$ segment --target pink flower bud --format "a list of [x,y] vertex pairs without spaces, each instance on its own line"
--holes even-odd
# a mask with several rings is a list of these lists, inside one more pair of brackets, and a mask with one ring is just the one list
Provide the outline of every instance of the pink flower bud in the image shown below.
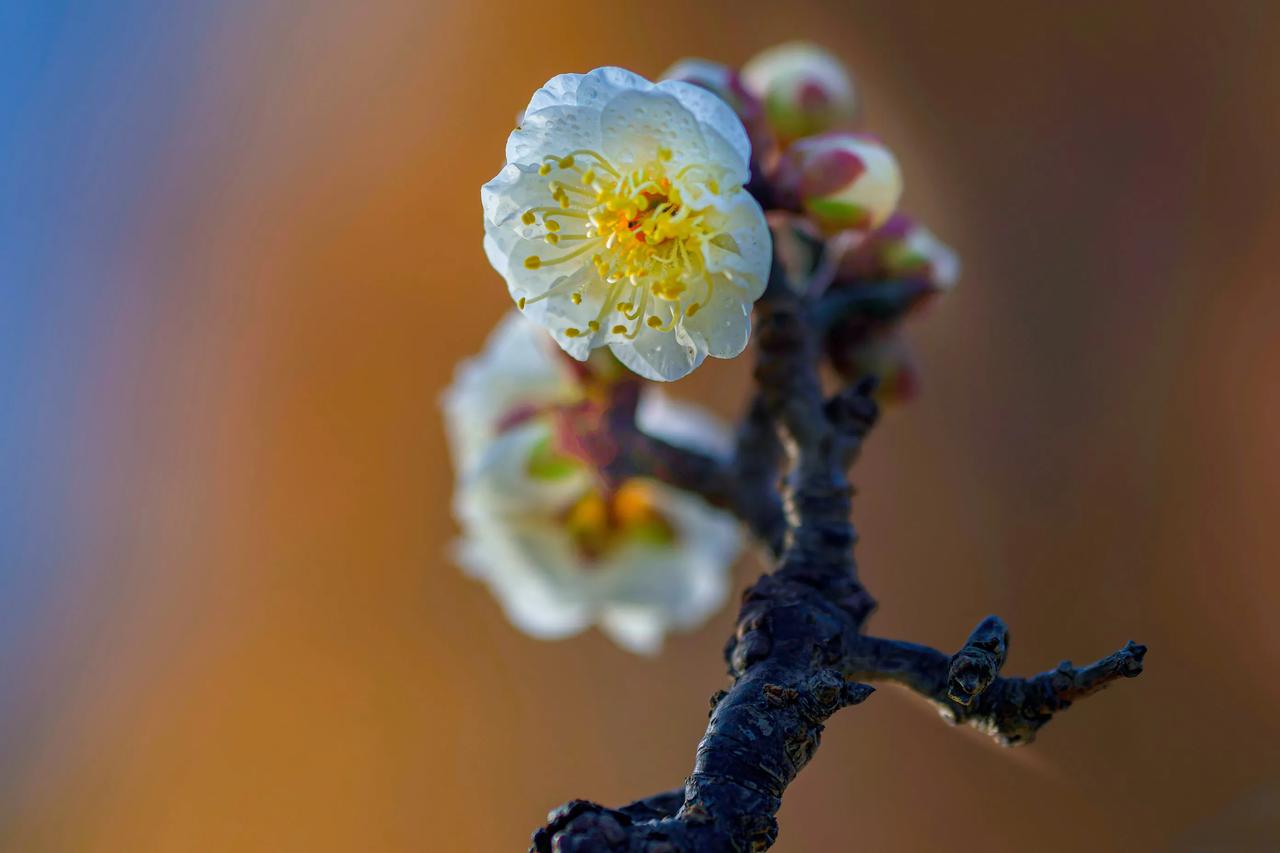
[[837,278],[847,281],[913,280],[925,283],[932,294],[952,289],[958,280],[960,264],[956,254],[921,223],[903,213],[895,213],[882,225],[845,254],[840,261]]
[[742,71],[743,81],[747,89],[763,102],[766,117],[780,139],[788,141],[845,126],[855,118],[858,104],[853,82],[842,64],[826,50],[805,42],[791,42],[765,50],[746,63]]
[[780,172],[780,180],[820,227],[829,234],[849,229],[866,232],[879,226],[894,212],[902,191],[901,173],[894,155],[874,138],[864,135],[843,132],[825,134],[800,140],[785,153]]

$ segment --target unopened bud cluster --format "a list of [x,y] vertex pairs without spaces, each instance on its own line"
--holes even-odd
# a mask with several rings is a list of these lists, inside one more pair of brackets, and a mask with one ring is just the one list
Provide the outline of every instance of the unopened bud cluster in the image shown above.
[[903,318],[914,315],[955,284],[960,270],[957,257],[924,226],[898,209],[903,189],[902,171],[892,151],[862,124],[860,97],[851,75],[834,55],[812,44],[793,42],[765,50],[737,70],[704,60],[684,60],[668,70],[667,77],[700,85],[721,96],[738,113],[753,144],[752,184],[768,202],[776,263],[784,264],[791,284],[807,291],[816,277],[835,295],[853,291],[871,308],[836,319],[827,337],[827,351],[835,368],[851,382],[873,374],[878,380],[878,395],[883,402],[910,399],[919,383],[911,353],[900,333]]

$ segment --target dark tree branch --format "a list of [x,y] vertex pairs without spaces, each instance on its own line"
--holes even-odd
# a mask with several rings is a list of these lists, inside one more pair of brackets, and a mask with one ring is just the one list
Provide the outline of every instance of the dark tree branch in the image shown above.
[[885,281],[833,289],[823,295],[814,305],[815,325],[819,331],[827,332],[843,320],[852,316],[868,322],[881,322],[899,317],[913,304],[930,292],[931,288],[925,281],[907,279]]
[[1140,675],[1147,647],[1130,641],[1125,647],[1085,667],[1075,668],[1067,661],[1052,670],[1027,678],[998,677],[1007,644],[1007,630],[997,617],[988,617],[974,632],[964,647],[952,657],[928,646],[867,636],[856,638],[845,666],[845,677],[869,681],[889,681],[903,685],[934,703],[949,722],[970,724],[1008,746],[1030,743],[1041,727],[1074,702],[1101,690],[1117,679]]
[[615,810],[577,799],[554,811],[532,839],[532,853],[741,853],[767,850],[777,837],[776,815],[785,789],[815,753],[826,720],[840,708],[862,702],[873,690],[864,680],[901,683],[936,704],[950,721],[973,724],[1008,745],[1029,742],[1052,715],[1119,678],[1140,674],[1145,647],[1134,644],[1079,670],[1067,664],[1030,678],[1001,678],[1009,631],[996,616],[982,621],[955,656],[921,645],[866,636],[861,630],[876,604],[858,580],[852,549],[857,537],[850,519],[852,489],[845,474],[877,416],[872,379],[824,397],[817,364],[831,326],[861,310],[871,323],[915,296],[911,288],[897,283],[855,296],[835,290],[807,303],[782,280],[781,264],[775,262],[768,288],[754,309],[758,392],[740,426],[736,457],[727,464],[668,444],[634,429],[635,393],[622,392],[604,417],[602,468],[607,479],[644,473],[698,493],[714,504],[733,510],[778,558],[778,566],[745,591],[736,629],[724,652],[732,685],[712,697],[709,722],[686,785]]
[[777,432],[762,395],[755,394],[738,428],[735,451],[731,466],[736,493],[740,495],[738,513],[774,558],[781,554],[786,531],[786,521],[779,493],[779,481],[786,456],[778,440]]

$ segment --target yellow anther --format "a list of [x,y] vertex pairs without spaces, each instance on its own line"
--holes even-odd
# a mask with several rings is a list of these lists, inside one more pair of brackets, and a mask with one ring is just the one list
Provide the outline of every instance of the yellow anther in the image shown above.
[[588,328],[591,332],[595,332],[599,330],[599,323],[594,320],[588,322]]
[[525,258],[523,264],[526,269],[533,270],[539,269],[542,263],[540,257],[533,255]]
[[673,155],[670,149],[664,147],[660,147],[657,152],[657,156],[660,161],[666,162],[671,160]]
[[570,295],[571,301],[576,305],[581,304],[582,300],[582,295],[576,292]]
[[526,307],[526,298],[522,297],[518,299],[517,304],[519,309],[522,310]]
[[531,225],[537,220],[535,214],[531,211],[526,211],[521,217],[522,224]]
[[574,165],[574,159],[572,153],[560,159],[559,163],[560,169],[571,169]]
[[694,316],[701,307],[699,303],[691,303],[685,310],[685,316],[690,317]]
[[555,233],[549,233],[544,236],[545,241],[549,244],[553,246],[557,245],[559,241],[559,235]]
[[592,185],[596,179],[596,175],[593,169],[587,169],[581,176],[583,185],[588,186]]
[[561,230],[561,225],[557,221],[548,219],[545,223],[546,230],[553,233]]
[[625,334],[627,330],[625,326],[618,324],[620,325],[614,325],[611,329],[611,333],[616,334]]
[[658,328],[662,325],[662,321],[655,315],[649,317],[646,322],[652,328]]
[[551,168],[550,163],[544,163],[539,167],[538,172],[539,175],[544,177],[550,174]]
[[569,327],[564,330],[564,336],[571,338],[575,338],[581,335],[581,331],[577,328]]

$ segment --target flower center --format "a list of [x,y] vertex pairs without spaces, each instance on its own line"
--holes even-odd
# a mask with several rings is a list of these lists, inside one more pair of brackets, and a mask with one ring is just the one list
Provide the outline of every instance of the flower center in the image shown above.
[[[597,151],[581,150],[546,158],[538,173],[543,176],[556,175],[546,186],[554,205],[532,207],[521,216],[525,225],[543,224],[545,243],[567,250],[558,256],[529,255],[523,263],[529,270],[562,263],[590,254],[589,260],[608,290],[599,316],[588,324],[588,331],[596,333],[611,315],[610,332],[634,339],[643,324],[667,332],[683,317],[692,317],[710,299],[714,285],[706,269],[704,249],[709,241],[733,239],[723,232],[723,218],[713,205],[697,205],[705,196],[722,194],[715,169],[697,163],[671,169],[672,152],[660,148],[655,159],[637,166],[617,167]],[[550,297],[575,286],[565,281],[520,305]],[[568,294],[575,304],[582,303],[582,284]],[[584,331],[570,327],[564,334],[574,338]]]
[[614,549],[626,543],[641,543],[659,547],[672,545],[676,538],[676,531],[657,508],[650,488],[643,481],[627,480],[608,496],[592,488],[565,513],[565,525],[579,552],[588,559],[594,560],[606,555]]

